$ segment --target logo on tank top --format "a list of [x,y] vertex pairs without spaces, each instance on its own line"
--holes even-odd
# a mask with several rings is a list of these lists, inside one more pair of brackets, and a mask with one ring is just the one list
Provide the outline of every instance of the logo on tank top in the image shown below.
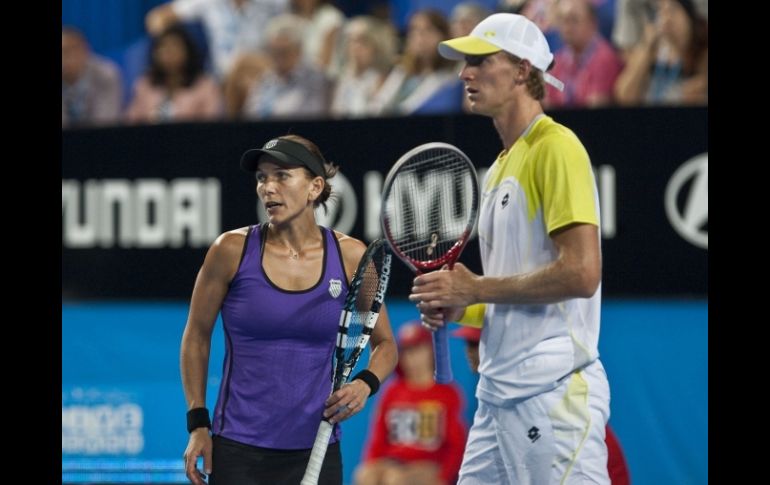
[[508,193],[506,193],[502,199],[501,204],[501,208],[505,208],[506,207],[508,203],[510,198],[510,194]]
[[341,280],[337,279],[329,279],[329,285],[328,292],[333,298],[337,298],[341,294],[342,288],[341,284]]

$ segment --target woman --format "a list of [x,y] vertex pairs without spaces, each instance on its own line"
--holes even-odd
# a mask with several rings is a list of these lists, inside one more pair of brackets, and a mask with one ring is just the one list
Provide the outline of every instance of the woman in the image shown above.
[[[335,174],[337,168],[325,161],[317,145],[295,134],[269,140],[262,149],[248,150],[241,159],[241,168],[256,174],[258,196],[267,211],[268,223],[225,232],[211,246],[196,281],[181,348],[182,380],[188,406],[189,441],[185,454],[186,474],[192,483],[203,484],[202,473],[196,469],[196,458],[202,455],[205,473],[210,475],[210,484],[300,483],[322,415],[334,424],[356,414],[396,365],[397,353],[386,311],[382,311],[371,338],[372,352],[368,367],[331,396],[332,355],[338,322],[349,281],[366,247],[361,241],[317,225],[313,210],[327,200],[332,190],[327,180]],[[224,372],[210,433],[205,400],[211,333],[220,309],[226,337]],[[342,468],[339,444],[339,426],[335,428],[321,474],[320,484],[342,484]]]
[[330,110],[334,117],[363,117],[376,115],[376,109],[372,101],[393,66],[398,39],[394,29],[388,24],[372,16],[359,16],[351,19],[345,28],[344,43],[344,58],[342,70],[335,87]]
[[708,105],[708,21],[699,15],[692,0],[658,0],[653,23],[647,23],[642,41],[632,49],[627,63],[617,80],[615,86],[615,96],[619,103],[626,106],[643,104],[656,105]]
[[190,35],[181,24],[174,24],[152,40],[149,66],[146,74],[137,80],[134,86],[132,99],[126,113],[127,121],[134,123],[155,123],[162,122],[208,120],[222,118],[223,104],[220,87],[211,75],[205,73],[201,55]]
[[335,58],[339,35],[343,28],[346,19],[343,12],[326,0],[290,0],[290,7],[291,12],[308,21],[303,33],[303,45],[302,50],[304,59],[307,63],[323,72],[331,70],[337,60]]
[[460,113],[463,95],[462,84],[458,78],[454,62],[443,58],[438,54],[437,45],[449,37],[449,24],[442,12],[431,9],[416,11],[409,21],[404,52],[399,62],[390,72],[372,102],[377,114],[382,115],[436,114],[447,113]]

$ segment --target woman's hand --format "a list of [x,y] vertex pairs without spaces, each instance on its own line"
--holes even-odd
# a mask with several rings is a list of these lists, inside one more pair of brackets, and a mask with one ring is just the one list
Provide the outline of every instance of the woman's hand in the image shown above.
[[360,379],[356,379],[344,385],[327,399],[325,403],[326,407],[323,415],[332,424],[338,423],[347,419],[361,411],[364,407],[371,391],[370,386]]

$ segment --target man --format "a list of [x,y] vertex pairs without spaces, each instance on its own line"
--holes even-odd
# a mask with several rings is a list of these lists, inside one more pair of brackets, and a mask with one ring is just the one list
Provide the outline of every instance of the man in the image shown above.
[[505,147],[484,178],[478,234],[484,275],[477,275],[458,262],[452,271],[439,271],[416,277],[410,300],[417,302],[424,324],[435,328],[461,318],[467,305],[486,303],[480,347],[479,383],[476,394],[479,402],[460,471],[459,484],[496,483],[536,484],[561,483],[609,483],[604,429],[609,416],[609,385],[598,355],[601,265],[598,198],[588,154],[573,132],[544,115],[541,103],[547,82],[559,88],[562,83],[546,72],[554,59],[543,34],[531,21],[517,14],[491,14],[468,35],[440,43],[438,52],[451,59],[466,59],[461,75],[473,112],[491,117]]
[[119,119],[123,95],[121,75],[117,66],[111,61],[93,53],[85,36],[77,29],[67,26],[62,26],[62,128],[69,127],[116,123]]
[[609,105],[613,100],[613,90],[615,82],[623,67],[622,62],[614,49],[600,33],[596,9],[590,0],[561,0],[556,8],[557,14],[557,22],[564,44],[555,54],[555,66],[552,74],[565,82],[564,92],[549,87],[545,100],[548,108],[563,107],[597,107]]

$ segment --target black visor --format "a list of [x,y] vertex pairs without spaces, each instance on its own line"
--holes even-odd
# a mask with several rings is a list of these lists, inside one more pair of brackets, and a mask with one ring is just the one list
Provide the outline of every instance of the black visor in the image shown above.
[[325,177],[324,160],[319,158],[309,150],[302,144],[297,142],[285,139],[271,139],[260,149],[249,149],[241,156],[240,165],[243,170],[250,172],[256,171],[259,160],[264,155],[269,155],[280,163],[290,166],[302,166],[308,168],[315,176]]

